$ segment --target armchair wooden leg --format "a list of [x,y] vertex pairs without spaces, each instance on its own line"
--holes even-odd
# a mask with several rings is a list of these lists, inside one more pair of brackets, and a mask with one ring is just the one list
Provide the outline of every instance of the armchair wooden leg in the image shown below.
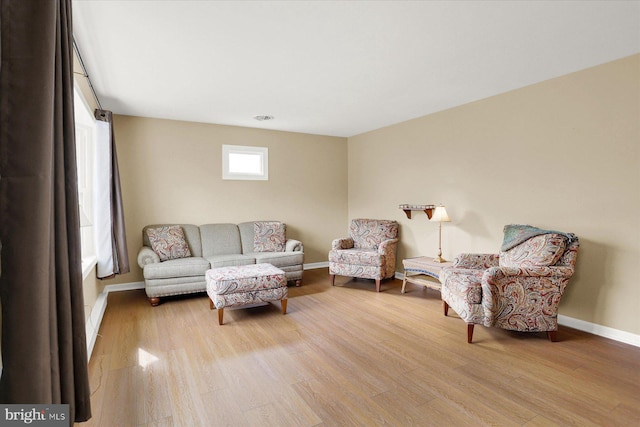
[[557,340],[557,331],[547,331],[547,335],[548,339],[552,342],[556,342]]
[[380,292],[381,279],[375,279],[376,285],[376,292]]
[[467,341],[468,343],[472,343],[472,340],[474,328],[474,324],[470,323],[472,324],[467,324]]
[[444,315],[445,317],[449,314],[448,313],[449,306],[447,302],[443,300],[442,302]]
[[330,276],[330,282],[333,287],[335,283],[335,275],[333,274],[328,275]]
[[285,315],[287,310],[287,299],[283,299],[282,301],[281,299],[281,306],[283,315]]
[[218,309],[218,319],[219,325],[221,325],[223,324],[224,310],[225,309],[222,308]]

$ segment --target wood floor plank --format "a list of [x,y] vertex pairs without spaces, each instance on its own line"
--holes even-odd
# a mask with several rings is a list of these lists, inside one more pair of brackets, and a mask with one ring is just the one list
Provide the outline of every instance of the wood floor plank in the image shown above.
[[204,405],[204,409],[211,426],[230,427],[244,426],[247,422],[241,409],[236,401],[236,397],[230,388],[222,388],[202,395],[202,400]]
[[209,425],[210,422],[206,413],[202,395],[198,392],[193,371],[189,363],[187,355],[184,349],[168,351],[166,359],[167,375],[167,387],[171,401],[172,417],[175,426],[181,426],[188,427]]
[[327,269],[305,270],[303,287],[290,287],[288,313],[283,316],[278,303],[246,309],[225,310],[225,323],[218,326],[216,310],[210,310],[206,294],[163,299],[158,307],[150,307],[143,290],[111,293],[89,367],[93,418],[84,425],[97,427],[137,425],[144,426],[340,426],[386,425],[395,426],[467,425],[586,426],[627,426],[640,424],[640,349],[561,326],[558,343],[550,343],[543,334],[529,334],[477,326],[473,344],[466,343],[466,325],[453,313],[444,317],[438,291],[414,289],[402,295],[400,280],[385,281],[379,294],[372,281],[337,278],[335,287],[330,285]]
[[134,372],[135,367],[128,367],[115,370],[110,370],[107,380],[104,401],[101,409],[100,422],[100,426],[107,427],[124,427],[136,425],[136,394],[134,388]]
[[[435,371],[428,368],[421,368],[404,376],[407,381],[419,382],[425,385],[431,393],[438,397],[434,400],[445,401],[454,406],[457,412],[484,424],[490,425],[513,426],[522,424],[521,416],[517,416],[514,421],[514,415],[500,406],[500,402],[492,404],[481,399],[481,390],[468,382],[464,382],[465,378],[456,376],[451,370],[443,370]],[[517,415],[524,413],[524,408],[518,408]],[[525,421],[533,417],[535,413],[529,412],[530,416],[525,419]]]
[[135,375],[136,404],[137,424],[145,424],[171,417],[173,412],[169,395],[169,384],[167,380],[168,368],[165,354],[160,353],[152,354],[140,349],[138,358],[139,362],[138,366],[134,369]]

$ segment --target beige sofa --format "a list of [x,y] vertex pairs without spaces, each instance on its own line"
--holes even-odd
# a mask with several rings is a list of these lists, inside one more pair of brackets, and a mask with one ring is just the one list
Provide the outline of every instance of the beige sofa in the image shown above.
[[143,246],[139,251],[137,261],[143,272],[146,293],[152,306],[158,305],[161,297],[206,291],[205,272],[211,268],[262,263],[269,263],[285,272],[287,281],[294,281],[296,286],[300,286],[302,281],[304,252],[302,242],[288,238],[284,242],[283,251],[256,251],[255,248],[260,249],[255,240],[255,230],[258,225],[272,222],[255,221],[236,224],[225,223],[199,225],[179,224],[184,234],[191,256],[163,261],[153,249],[147,231],[149,229],[156,229],[170,224],[147,225],[143,230]]

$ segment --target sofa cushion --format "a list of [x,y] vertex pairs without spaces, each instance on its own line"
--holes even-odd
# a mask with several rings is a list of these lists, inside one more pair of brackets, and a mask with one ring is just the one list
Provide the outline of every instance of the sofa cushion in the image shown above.
[[203,276],[210,267],[209,263],[206,259],[199,257],[190,257],[186,258],[176,259],[158,263],[148,264],[144,266],[143,275],[145,279],[161,279],[183,277]]
[[257,263],[268,263],[280,268],[285,266],[302,265],[304,256],[302,252],[254,252],[256,253],[246,254],[246,255],[254,257]]
[[156,254],[158,254],[160,261],[164,261],[188,257],[191,257],[191,253],[187,244],[182,227],[178,225],[167,226],[155,228],[150,228],[146,229],[151,247]]
[[207,258],[212,256],[225,255],[242,254],[242,249],[240,239],[240,233],[236,224],[226,223],[221,223],[217,224],[206,224],[200,226],[200,231],[202,242],[202,247],[203,257]]
[[254,223],[254,237],[253,252],[281,252],[285,250],[285,223],[274,221],[258,221]]
[[385,255],[378,253],[378,251],[374,249],[345,249],[343,250],[331,250],[329,253],[329,261],[333,263],[358,265],[365,266],[383,266],[385,262]]
[[555,265],[562,256],[566,248],[566,238],[559,234],[543,234],[531,238],[505,252],[501,252],[499,263],[500,267],[514,267],[519,268],[542,267]]
[[210,262],[211,268],[216,268],[234,266],[246,265],[255,264],[256,262],[255,257],[239,254],[224,254],[220,255],[213,255],[205,258]]
[[350,236],[353,240],[354,244],[354,248],[377,249],[382,241],[397,238],[398,232],[398,224],[396,221],[388,220],[364,219],[355,219],[351,221],[350,230]]

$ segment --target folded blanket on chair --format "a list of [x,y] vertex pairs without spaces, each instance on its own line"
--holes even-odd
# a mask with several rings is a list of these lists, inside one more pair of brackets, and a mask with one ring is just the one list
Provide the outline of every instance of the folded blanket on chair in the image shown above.
[[567,245],[568,245],[578,238],[574,233],[568,233],[552,230],[548,230],[542,229],[528,225],[512,224],[510,225],[505,225],[504,230],[504,237],[501,249],[503,252],[508,250],[533,237],[544,234],[558,234],[564,236],[567,240]]

